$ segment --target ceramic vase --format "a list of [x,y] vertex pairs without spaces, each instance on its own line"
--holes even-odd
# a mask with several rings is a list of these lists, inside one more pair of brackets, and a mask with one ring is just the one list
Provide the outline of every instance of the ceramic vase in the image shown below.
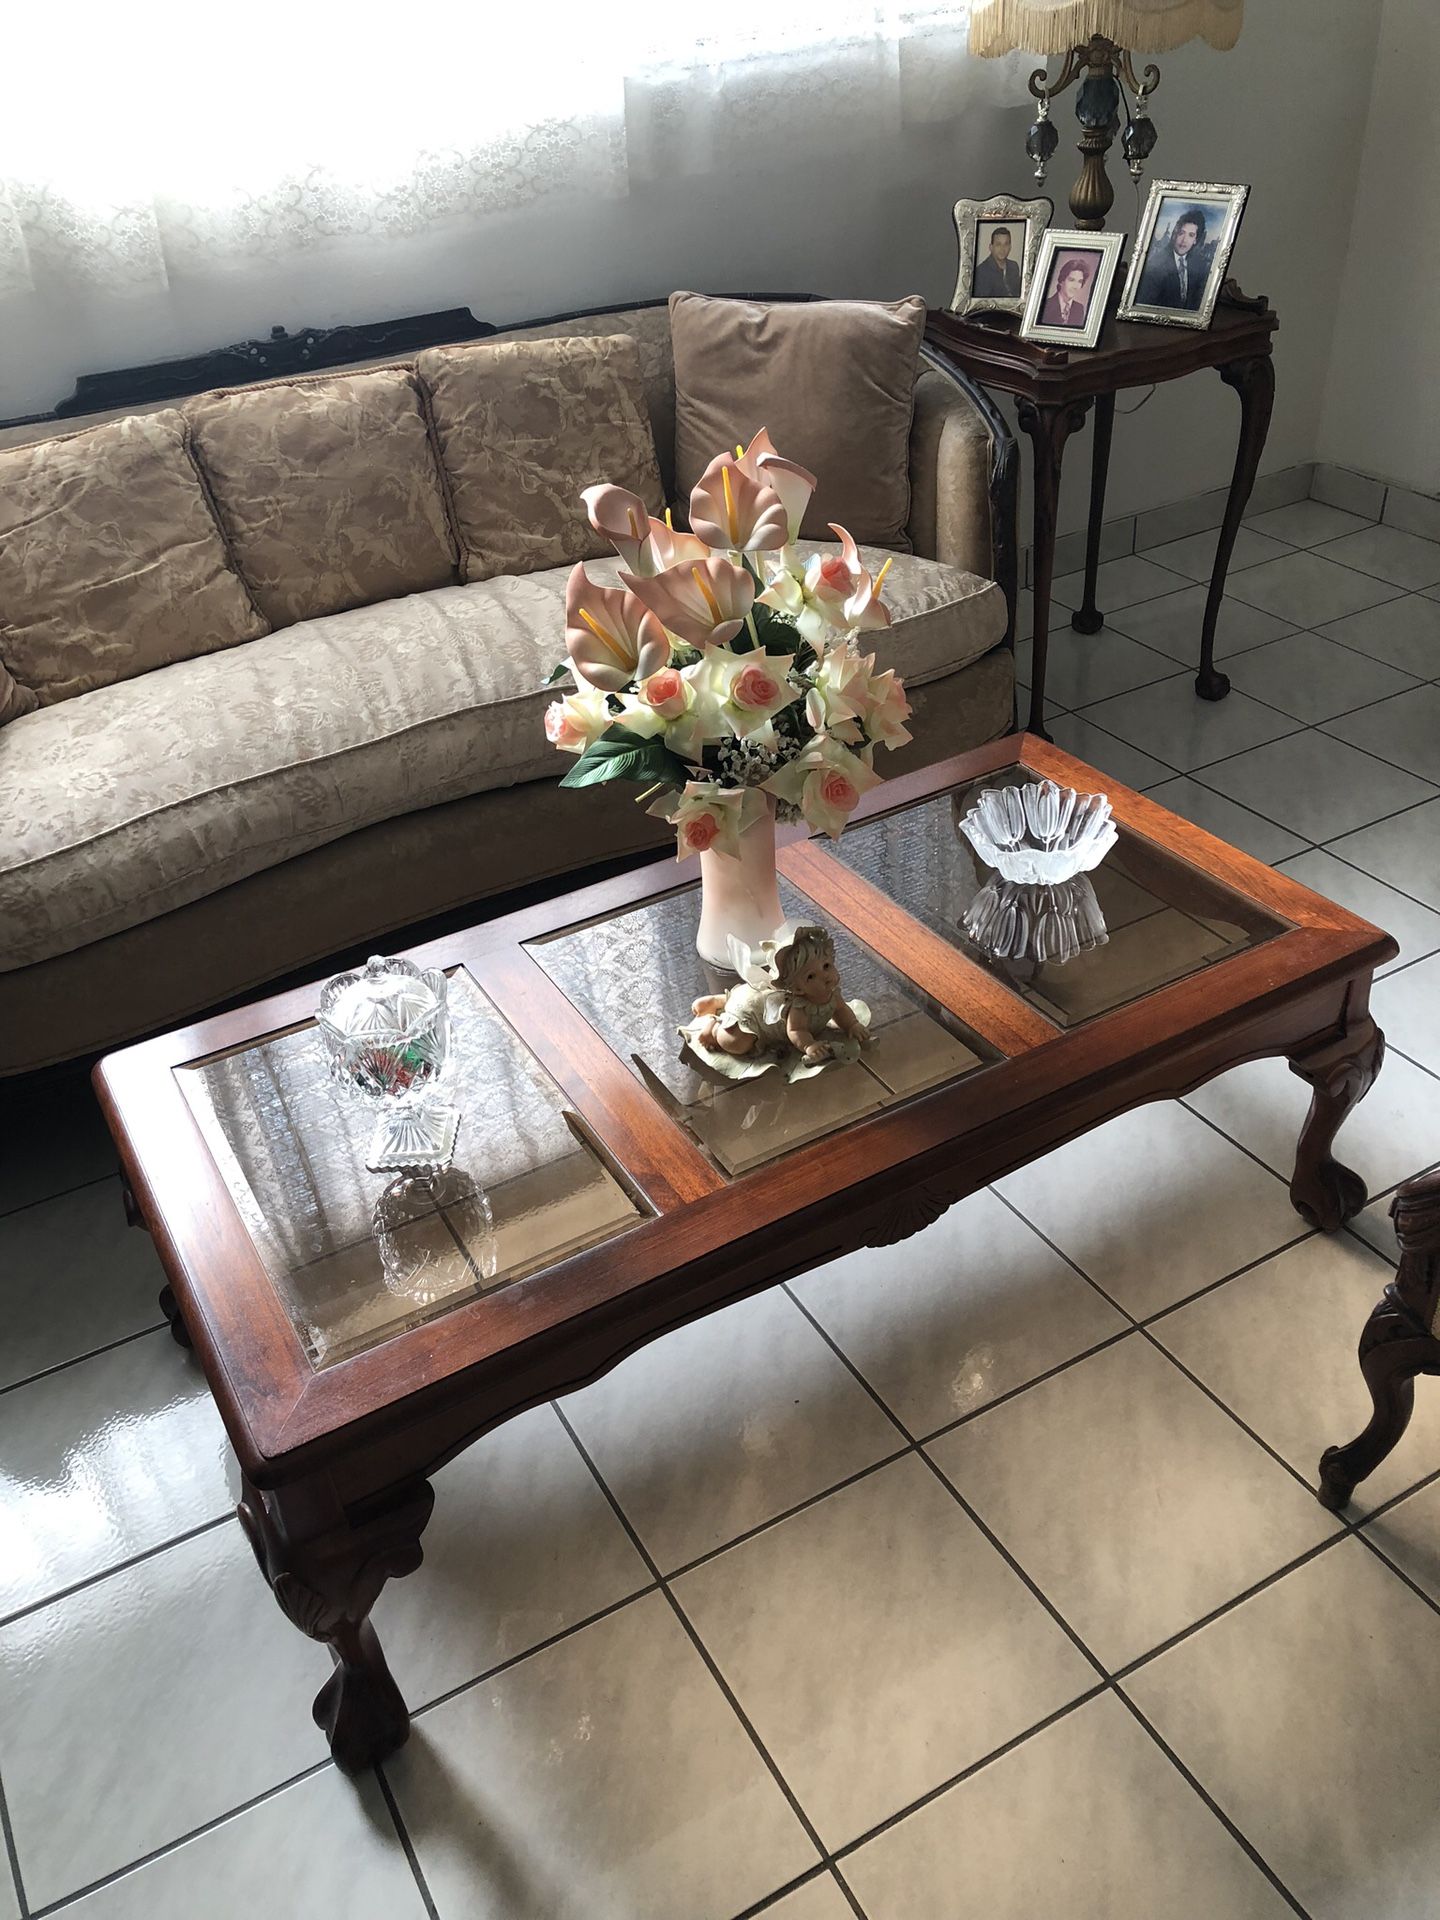
[[702,959],[715,966],[733,971],[729,938],[753,948],[776,933],[785,919],[778,893],[775,860],[775,805],[767,793],[765,809],[739,837],[736,856],[710,851],[699,854],[701,881],[701,918],[695,946]]

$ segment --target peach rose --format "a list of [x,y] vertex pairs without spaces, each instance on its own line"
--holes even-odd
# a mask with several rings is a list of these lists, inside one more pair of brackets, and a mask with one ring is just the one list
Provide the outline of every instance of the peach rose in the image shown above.
[[753,711],[771,710],[781,701],[782,691],[781,685],[775,674],[756,662],[744,666],[731,683],[730,698],[734,706]]
[[690,688],[677,668],[666,666],[650,675],[639,688],[640,698],[664,719],[677,719],[686,712],[693,696]]
[[690,814],[681,824],[680,836],[685,852],[701,853],[708,850],[720,835],[720,825],[712,812]]
[[826,809],[849,814],[858,803],[860,796],[853,782],[843,773],[830,768],[820,776],[820,794]]
[[558,750],[580,754],[609,726],[609,715],[606,709],[603,696],[588,686],[549,705],[544,717],[544,725],[547,738]]

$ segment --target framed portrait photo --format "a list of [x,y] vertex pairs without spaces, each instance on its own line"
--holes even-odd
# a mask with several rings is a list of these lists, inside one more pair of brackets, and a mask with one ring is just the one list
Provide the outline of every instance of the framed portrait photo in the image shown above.
[[1022,200],[1002,195],[982,201],[961,199],[955,203],[954,217],[959,245],[959,270],[949,311],[961,316],[986,311],[1021,313],[1031,283],[1043,233],[1053,213],[1053,203],[1046,197]]
[[1125,238],[1123,234],[1049,228],[1044,234],[1034,277],[1028,293],[1019,333],[1021,338],[1072,348],[1093,348],[1098,342]]
[[1118,310],[1118,319],[1203,329],[1210,327],[1248,194],[1249,186],[1155,179],[1151,184]]

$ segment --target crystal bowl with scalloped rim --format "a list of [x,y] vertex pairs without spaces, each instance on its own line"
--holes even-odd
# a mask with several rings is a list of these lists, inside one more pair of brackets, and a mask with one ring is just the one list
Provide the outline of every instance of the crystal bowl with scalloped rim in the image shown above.
[[1046,779],[1024,785],[987,787],[957,824],[982,860],[1007,880],[1031,884],[1056,884],[1096,867],[1119,837],[1108,798],[1102,794],[1081,794]]

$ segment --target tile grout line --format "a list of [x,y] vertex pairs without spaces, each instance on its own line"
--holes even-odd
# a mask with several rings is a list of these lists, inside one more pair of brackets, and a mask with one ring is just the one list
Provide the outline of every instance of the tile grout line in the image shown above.
[[120,1178],[119,1164],[105,1173],[77,1182],[53,1193],[39,1195],[4,1208],[0,1208],[0,1224],[7,1222],[26,1212]]
[[410,1868],[428,1920],[440,1920],[439,1913],[419,1861],[417,1853],[403,1818],[397,1799],[384,1770],[384,1762],[377,1762],[373,1769],[379,1790]]
[[326,1771],[338,1770],[328,1753],[325,1758],[271,1786],[176,1838],[165,1842],[136,1859],[40,1908],[31,1908],[28,1920],[44,1920],[71,1907],[81,1900],[136,1873],[193,1841],[206,1836],[306,1780]]
[[115,1351],[122,1347],[168,1329],[168,1323],[162,1318],[155,1322],[102,1345],[40,1369],[34,1373],[0,1386],[0,1400],[8,1394],[54,1377],[72,1368]]
[[827,1862],[831,1856],[820,1836],[719,1669],[652,1556],[570,1422],[556,1403],[556,1414],[632,1544],[650,1570],[673,1615],[713,1679],[821,1859]]
[[1113,1691],[1204,1804],[1301,1920],[1310,1920],[1308,1913],[1253,1844],[1225,1813],[1215,1798],[1207,1791],[1198,1778],[1159,1733],[1121,1686],[1117,1684]]
[[0,1617],[0,1632],[50,1606],[58,1604],[125,1572],[235,1520],[235,1510],[228,1507],[225,1512],[149,1547]]
[[[823,1879],[836,1879],[832,1864],[827,1859],[766,1894],[731,1917],[731,1920],[759,1920],[792,1895]],[[863,1920],[868,1919],[859,1908],[852,1903],[852,1910]]]
[[650,1579],[633,1591],[496,1663],[475,1676],[445,1689],[411,1710],[412,1722],[485,1684],[498,1678],[535,1655],[548,1651],[562,1642],[659,1590],[659,1579]]
[[2,1777],[0,1777],[0,1838],[3,1842],[3,1852],[13,1884],[17,1908],[18,1920],[27,1920],[30,1912],[25,1893],[17,1849]]

